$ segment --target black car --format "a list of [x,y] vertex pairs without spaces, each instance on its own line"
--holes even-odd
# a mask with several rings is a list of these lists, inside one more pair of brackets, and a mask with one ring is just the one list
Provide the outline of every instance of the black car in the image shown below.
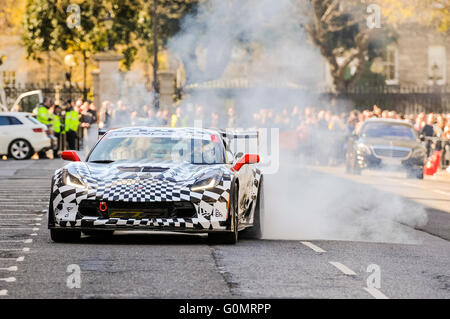
[[346,168],[347,172],[355,174],[360,174],[362,169],[369,168],[401,168],[406,169],[409,178],[414,178],[423,179],[423,171],[426,158],[426,150],[420,141],[418,136],[412,125],[405,121],[388,119],[377,119],[366,120],[362,125],[359,130],[350,137],[347,147],[346,158]]

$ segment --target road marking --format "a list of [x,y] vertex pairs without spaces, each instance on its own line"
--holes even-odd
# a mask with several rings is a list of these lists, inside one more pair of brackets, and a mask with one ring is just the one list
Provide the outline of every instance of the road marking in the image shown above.
[[24,256],[22,256],[17,258],[13,257],[10,257],[0,258],[0,261],[6,261],[13,260],[17,262],[20,262],[24,260]]
[[326,251],[312,243],[307,241],[301,241],[302,244],[306,246],[319,253],[322,253],[326,252]]
[[23,240],[0,240],[0,243],[32,243],[33,240],[31,239],[27,239]]
[[1,230],[29,230],[31,229],[33,231],[38,231],[39,229],[40,228],[35,228],[25,227],[27,228],[20,227],[14,228],[16,227],[0,227]]
[[15,222],[5,223],[1,223],[3,220],[0,219],[0,226],[4,225],[5,226],[10,226],[14,225],[23,226],[39,226],[42,224],[40,223],[23,224],[22,224]]
[[11,282],[15,282],[16,280],[16,278],[14,277],[10,277],[6,278],[0,278],[0,281]]
[[443,195],[445,195],[450,196],[450,192],[447,192],[439,190],[434,190],[432,191]]
[[33,234],[30,234],[30,236],[37,236],[39,234],[35,233],[31,233]]
[[389,298],[376,288],[372,288],[364,287],[364,291],[365,290],[370,294],[377,299],[389,299]]
[[41,218],[12,218],[10,219],[0,219],[0,221],[29,221],[33,220],[36,221],[40,221],[43,219]]
[[7,296],[8,290],[0,290],[0,296]]
[[417,185],[411,183],[405,182],[403,182],[404,185],[412,187],[417,187]]
[[25,248],[19,249],[14,249],[4,248],[0,248],[0,251],[20,251],[27,252],[31,249],[26,247]]
[[0,268],[0,271],[17,271],[18,269],[18,267],[16,266],[10,266],[12,267],[4,268]]
[[30,216],[41,217],[44,215],[28,214],[15,214],[1,213],[0,216]]
[[332,261],[328,262],[337,268],[342,272],[347,275],[356,275],[356,273],[352,270],[346,266],[341,263],[337,262],[330,262]]

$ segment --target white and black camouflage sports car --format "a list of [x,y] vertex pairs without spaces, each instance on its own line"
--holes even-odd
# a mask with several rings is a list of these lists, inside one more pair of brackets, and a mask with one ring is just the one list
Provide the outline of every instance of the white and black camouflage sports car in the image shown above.
[[236,160],[229,147],[233,138],[246,138],[245,134],[238,135],[212,130],[193,128],[168,128],[131,127],[110,130],[102,136],[83,163],[74,151],[63,152],[63,159],[73,161],[55,172],[52,181],[48,224],[53,242],[76,241],[82,232],[86,234],[111,234],[116,230],[154,230],[208,233],[208,237],[216,243],[236,243],[239,231],[244,230],[249,237],[261,237],[260,200],[262,188],[262,175],[256,164],[260,161],[258,155],[238,153]]

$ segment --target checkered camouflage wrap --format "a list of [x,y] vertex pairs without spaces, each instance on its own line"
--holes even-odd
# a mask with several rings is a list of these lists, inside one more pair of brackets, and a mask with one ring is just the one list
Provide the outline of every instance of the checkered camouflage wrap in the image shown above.
[[[227,226],[227,216],[232,180],[238,173],[231,170],[229,165],[225,164],[203,165],[195,165],[188,163],[156,162],[135,162],[125,165],[105,164],[95,164],[80,162],[73,162],[56,171],[53,178],[51,200],[52,210],[54,214],[54,223],[52,227],[122,229],[156,229],[179,230],[225,230]],[[195,218],[149,218],[137,219],[105,218],[90,216],[82,216],[77,208],[83,200],[129,203],[132,209],[133,203],[152,202],[171,202],[188,201],[192,203],[197,213]],[[192,191],[191,187],[195,182],[196,173],[203,173],[207,171],[220,172],[222,177],[219,183],[212,189],[197,191]],[[242,191],[254,201],[258,192],[257,183],[252,183],[250,189]],[[140,128],[127,130],[125,134],[141,136],[150,130]],[[82,185],[78,188],[65,182],[69,175],[78,179]],[[261,173],[255,166],[250,170],[251,178],[259,182]],[[168,131],[160,129],[150,133],[160,135]],[[210,134],[205,136],[210,139]]]

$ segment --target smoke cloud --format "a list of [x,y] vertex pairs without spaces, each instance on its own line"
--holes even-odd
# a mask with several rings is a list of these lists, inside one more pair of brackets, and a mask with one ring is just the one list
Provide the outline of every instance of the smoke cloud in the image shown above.
[[[211,112],[222,111],[231,105],[235,108],[239,127],[252,127],[252,114],[262,108],[270,108],[281,114],[282,108],[296,105],[301,108],[319,103],[314,94],[309,94],[324,83],[324,61],[319,52],[309,41],[303,26],[308,22],[308,7],[306,1],[283,0],[211,0],[202,3],[197,13],[186,17],[183,23],[182,31],[169,41],[169,50],[182,61],[186,71],[186,85],[188,96],[183,103],[202,104],[206,118]],[[289,154],[280,154],[280,169],[277,174],[266,175],[264,185],[264,237],[268,239],[324,239],[404,242],[412,239],[409,233],[400,223],[412,226],[421,225],[426,222],[425,210],[413,206],[401,198],[359,185],[353,182],[314,171],[299,164],[298,158]],[[324,148],[328,141],[321,141]]]

